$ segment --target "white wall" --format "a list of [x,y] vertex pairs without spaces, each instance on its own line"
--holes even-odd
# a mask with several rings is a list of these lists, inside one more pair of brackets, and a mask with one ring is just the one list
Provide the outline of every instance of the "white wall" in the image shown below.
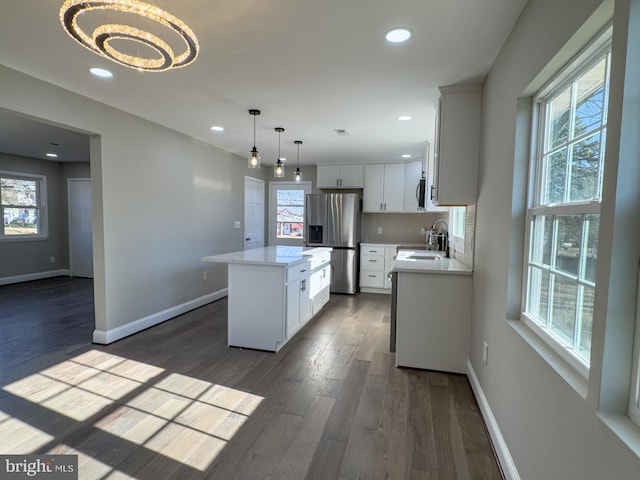
[[[233,220],[243,221],[243,175],[257,175],[246,168],[246,160],[154,124],[57,87],[0,66],[0,107],[12,110],[93,134],[91,145],[91,164],[93,212],[96,325],[102,340],[110,338],[109,332],[132,333],[126,326],[138,320],[134,329],[146,325],[142,319],[156,321],[179,306],[226,288],[226,265],[203,264],[199,259],[207,255],[243,249],[243,229],[233,229]],[[208,280],[204,282],[202,272],[208,269]],[[265,175],[263,168],[257,176]]]
[[[640,479],[640,459],[603,423],[598,415],[602,357],[598,352],[604,342],[604,328],[594,327],[594,356],[585,399],[517,331],[517,322],[511,322],[520,302],[518,285],[522,269],[523,227],[522,214],[526,193],[522,179],[528,138],[515,126],[528,124],[528,116],[517,116],[527,89],[540,81],[569,58],[570,51],[596,33],[613,15],[614,1],[582,0],[530,0],[495,62],[484,84],[483,99],[483,127],[477,211],[471,351],[470,361],[522,479]],[[628,0],[615,0],[617,34],[625,37],[626,30],[624,9],[628,7]],[[614,146],[619,130],[615,126],[619,111],[610,111],[609,142]],[[617,163],[616,150],[607,148],[607,168]],[[482,343],[489,343],[488,363],[482,362]],[[600,270],[608,270],[606,263],[600,260],[598,282],[609,279],[600,276]],[[607,260],[609,245],[601,244],[601,257]],[[614,196],[615,185],[608,185],[604,195]],[[614,104],[621,93],[612,88],[611,94]],[[612,78],[620,73],[620,66],[614,66]],[[593,322],[604,323],[604,318],[596,318]]]

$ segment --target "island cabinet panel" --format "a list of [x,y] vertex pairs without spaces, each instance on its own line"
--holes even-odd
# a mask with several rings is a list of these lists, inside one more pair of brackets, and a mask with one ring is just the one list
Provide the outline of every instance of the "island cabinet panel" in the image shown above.
[[277,266],[251,265],[238,264],[229,268],[229,291],[228,316],[231,321],[228,322],[228,342],[230,346],[276,351],[284,344],[286,338],[284,325],[286,298],[286,286],[285,269]]

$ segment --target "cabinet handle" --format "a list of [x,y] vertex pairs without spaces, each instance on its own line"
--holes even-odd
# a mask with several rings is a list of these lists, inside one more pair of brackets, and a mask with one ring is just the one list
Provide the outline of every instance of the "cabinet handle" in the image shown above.
[[340,186],[340,179],[336,179],[336,186]]
[[303,280],[301,283],[301,291],[306,291],[306,280]]
[[374,263],[378,262],[377,261],[377,260],[370,259],[369,262]]
[[375,278],[378,276],[376,275],[369,274],[368,277],[371,278]]
[[435,198],[435,185],[432,185],[431,187],[431,191],[430,196],[431,200],[434,200]]
[[306,269],[302,269],[301,271],[300,269],[300,273],[303,273],[307,271]]

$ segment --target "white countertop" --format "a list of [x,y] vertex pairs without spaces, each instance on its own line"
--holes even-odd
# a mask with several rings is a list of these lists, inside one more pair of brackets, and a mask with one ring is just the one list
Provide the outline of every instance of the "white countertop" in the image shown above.
[[333,250],[330,248],[318,247],[314,248],[304,247],[282,246],[271,246],[269,247],[259,248],[203,257],[202,261],[208,262],[234,264],[234,263],[241,264],[265,265],[276,266],[292,266],[305,261],[311,256]]
[[392,272],[426,273],[427,274],[447,274],[472,275],[472,269],[460,261],[454,258],[445,258],[443,254],[440,259],[434,260],[411,258],[408,257],[424,255],[440,255],[444,252],[419,250],[400,250],[394,262]]

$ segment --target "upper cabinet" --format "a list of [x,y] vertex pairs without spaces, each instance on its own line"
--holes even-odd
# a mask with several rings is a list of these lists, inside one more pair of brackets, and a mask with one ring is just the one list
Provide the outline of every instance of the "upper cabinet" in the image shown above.
[[481,115],[481,84],[441,87],[436,127],[434,165],[434,183],[429,194],[435,205],[458,205],[475,204],[477,199],[477,186]]
[[374,164],[370,165],[365,165],[365,179],[363,195],[363,212],[403,212],[404,188],[404,164]]
[[364,188],[364,169],[363,165],[317,165],[317,188]]

